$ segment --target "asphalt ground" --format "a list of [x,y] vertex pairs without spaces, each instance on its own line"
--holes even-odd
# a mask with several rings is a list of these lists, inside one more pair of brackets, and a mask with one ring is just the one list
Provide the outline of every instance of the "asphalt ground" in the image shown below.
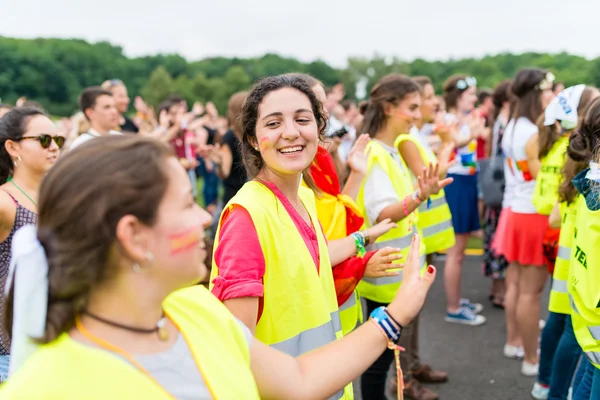
[[[494,308],[488,298],[490,291],[490,279],[483,276],[480,256],[467,256],[463,267],[462,294],[473,302],[478,302],[484,305],[482,313],[487,319],[485,325],[474,327],[445,322],[445,295],[443,285],[443,261],[436,261],[438,274],[421,315],[420,338],[421,361],[448,372],[450,378],[446,384],[426,385],[439,394],[442,400],[519,400],[531,399],[530,392],[536,379],[520,375],[520,361],[505,358],[502,353],[505,340],[505,322],[503,310]],[[542,318],[546,318],[549,290],[549,279],[542,300]]]

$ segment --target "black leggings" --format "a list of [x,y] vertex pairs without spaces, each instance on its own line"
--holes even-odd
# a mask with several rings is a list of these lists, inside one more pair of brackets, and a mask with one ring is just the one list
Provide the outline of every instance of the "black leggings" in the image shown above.
[[[394,353],[392,350],[386,349],[382,355],[364,372],[361,378],[361,388],[362,398],[366,400],[386,400],[385,391],[385,386],[387,375],[391,365],[394,360]],[[367,307],[367,316],[371,314],[372,311],[379,307],[388,305],[365,299]]]

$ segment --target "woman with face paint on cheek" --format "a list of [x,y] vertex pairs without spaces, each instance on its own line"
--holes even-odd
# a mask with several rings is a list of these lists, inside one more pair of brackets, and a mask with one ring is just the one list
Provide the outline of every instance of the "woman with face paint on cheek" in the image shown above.
[[[340,182],[332,155],[327,147],[331,142],[321,142],[314,160],[311,164],[309,174],[304,175],[303,185],[314,191],[318,218],[328,241],[342,239],[353,234],[350,250],[360,254],[361,249],[356,247],[356,234],[361,241],[368,237],[369,242],[374,242],[381,235],[396,226],[388,220],[383,221],[370,229],[360,232],[364,220],[355,202],[360,186],[365,175],[367,163],[365,148],[369,139],[368,135],[362,135],[353,146],[348,158],[350,173],[344,187],[340,189]],[[397,276],[399,272],[389,270],[396,268],[391,262],[400,257],[399,250],[390,247],[376,251],[370,251],[361,256],[353,256],[333,266],[333,274],[343,334],[346,335],[362,322],[363,314],[356,287],[364,275],[373,278],[388,276]],[[313,77],[305,74],[288,74],[287,76],[301,78],[308,83],[326,112],[326,96],[323,84]],[[347,251],[342,257],[351,254]]]
[[[214,262],[211,278],[211,291],[247,326],[254,332],[258,340],[291,356],[299,356],[312,377],[306,388],[298,386],[295,372],[289,377],[290,370],[275,370],[260,358],[259,388],[263,389],[263,372],[282,377],[280,387],[289,388],[289,398],[301,398],[297,394],[312,391],[315,398],[352,398],[351,386],[342,391],[343,384],[347,384],[367,367],[383,350],[371,348],[372,323],[368,323],[340,341],[342,336],[335,290],[331,269],[331,255],[337,253],[329,248],[318,221],[313,192],[300,186],[303,172],[311,165],[317,151],[319,137],[327,124],[320,103],[309,85],[303,79],[292,76],[277,76],[262,80],[252,89],[244,105],[242,115],[242,152],[249,175],[255,178],[246,184],[228,204],[221,217],[215,244]],[[404,326],[400,304],[392,297],[387,313]],[[418,251],[413,250],[405,266],[404,274],[412,274],[405,268],[410,264],[413,272],[418,270]],[[317,390],[328,389],[327,395],[316,395]],[[324,349],[312,351],[327,344]]]
[[[420,115],[420,87],[415,81],[403,75],[392,74],[382,78],[371,90],[368,103],[361,109],[365,119],[362,128],[362,132],[368,132],[372,138],[368,146],[369,157],[367,174],[359,193],[357,201],[359,208],[366,218],[365,225],[371,226],[387,218],[397,223],[397,227],[382,236],[368,248],[374,250],[389,246],[401,249],[405,257],[412,237],[420,233],[417,223],[418,209],[421,204],[428,205],[432,196],[451,183],[452,179],[439,179],[439,165],[429,164],[418,176],[417,185],[413,185],[409,169],[397,149],[398,137],[408,133]],[[403,388],[407,396],[417,399],[436,399],[438,394],[420,385],[420,381],[429,382],[444,382],[447,378],[446,374],[420,362],[418,355],[418,315],[412,324],[406,328],[399,344],[408,350],[401,353],[404,382],[399,382],[398,387]],[[391,300],[397,290],[406,284],[402,276],[370,279],[365,277],[358,286],[360,295],[366,298],[368,313]],[[393,358],[393,353],[388,351],[372,364],[361,378],[362,397],[366,399],[385,399],[385,384],[388,370]],[[419,249],[420,265],[425,266],[425,247],[423,243]]]
[[[207,255],[202,242],[205,227],[210,223],[210,216],[195,203],[187,175],[167,145],[150,138],[115,135],[87,143],[60,160],[45,178],[40,191],[39,228],[27,226],[15,233],[6,304],[5,330],[12,333],[11,377],[0,388],[0,398],[67,400],[83,399],[138,398],[153,400],[179,398],[212,399],[311,399],[331,396],[356,377],[401,331],[394,321],[405,325],[418,312],[435,277],[435,269],[420,276],[417,252],[419,240],[414,240],[414,250],[405,265],[406,290],[401,290],[387,312],[382,309],[375,319],[348,337],[296,359],[254,339],[249,330],[203,287],[197,284],[207,272],[202,263]],[[308,311],[301,319],[320,324]],[[94,185],[76,185],[72,182],[92,182]],[[308,265],[307,270],[317,275],[313,265]],[[303,255],[293,253],[286,262]],[[173,373],[173,363],[178,364],[177,373]],[[322,274],[329,266],[323,263]]]

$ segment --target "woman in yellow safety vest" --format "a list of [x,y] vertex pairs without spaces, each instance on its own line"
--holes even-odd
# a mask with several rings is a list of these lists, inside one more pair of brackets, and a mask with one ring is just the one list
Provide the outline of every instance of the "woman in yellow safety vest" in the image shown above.
[[584,354],[573,388],[573,400],[596,400],[600,391],[600,266],[595,262],[600,256],[598,252],[600,248],[600,186],[600,175],[596,151],[600,142],[600,99],[596,99],[591,105],[569,147],[569,155],[574,149],[579,154],[596,160],[572,180],[581,195],[577,205],[571,252],[571,263],[566,284],[572,308],[571,312],[572,326],[578,343]]
[[538,124],[541,166],[536,181],[533,202],[540,214],[547,214],[553,206],[550,218],[550,229],[560,228],[560,233],[549,305],[549,316],[541,335],[540,364],[537,380],[532,390],[532,396],[537,399],[561,399],[567,397],[575,369],[580,357],[581,351],[575,339],[571,324],[571,310],[567,290],[567,280],[571,255],[571,247],[577,202],[577,192],[571,180],[588,165],[591,159],[591,152],[587,151],[583,153],[576,148],[583,138],[576,133],[572,134],[577,125],[579,117],[583,118],[589,106],[600,94],[596,88],[579,85],[565,90],[553,99],[545,111],[543,124]]
[[[423,278],[419,274],[418,240],[414,240],[412,253],[405,265],[405,284],[389,307],[374,314],[374,319],[344,339],[296,359],[259,342],[215,297],[197,283],[205,276],[203,235],[211,217],[194,202],[190,181],[169,147],[153,139],[134,136],[111,136],[87,143],[60,160],[46,177],[40,189],[39,228],[28,226],[15,233],[9,281],[7,327],[12,336],[11,377],[0,388],[1,399],[186,399],[309,399],[330,397],[355,378],[401,334],[399,325],[406,325],[419,312],[436,273],[432,267]],[[299,89],[281,89],[274,93],[292,95],[298,93],[297,100],[269,98],[293,107],[292,115],[280,108],[303,135],[294,139],[307,152],[316,150],[316,123],[313,104]],[[271,114],[267,97],[255,122],[264,127],[264,117]],[[306,314],[296,323],[302,324],[323,322],[322,315]],[[289,247],[290,252],[298,251],[290,236],[276,244]],[[310,275],[293,268],[293,264],[285,264],[300,280]],[[271,79],[254,90],[265,90]],[[38,348],[32,337],[45,344]],[[328,266],[322,265],[323,276]],[[300,251],[296,257],[306,258]]]
[[[319,140],[326,127],[326,119],[320,103],[313,91],[303,78],[291,74],[266,79],[248,96],[242,111],[242,152],[248,175],[254,179],[247,183],[225,208],[220,218],[215,243],[213,268],[211,272],[211,291],[263,342],[294,356],[299,356],[342,336],[338,305],[331,267],[355,255],[362,255],[369,235],[373,241],[396,224],[388,221],[361,233],[357,232],[338,240],[327,243],[318,221],[313,191],[300,185],[302,177],[309,186],[313,185],[308,169],[315,157]],[[402,255],[393,253],[379,258],[379,262],[386,270],[391,262],[399,259]],[[352,389],[347,387],[346,398],[352,398]],[[400,272],[391,270],[390,275],[397,276]],[[303,93],[308,86],[309,93]]]
[[[365,151],[369,138],[368,134],[362,134],[350,150],[347,161],[350,172],[342,189],[331,152],[336,150],[336,142],[341,139],[329,137],[318,149],[317,154],[309,170],[314,185],[303,184],[314,191],[318,218],[327,240],[335,240],[344,238],[361,229],[364,220],[355,202],[366,172],[367,162]],[[333,267],[333,274],[343,335],[347,335],[363,321],[363,312],[356,288],[362,277],[375,278],[396,275],[384,268],[393,266],[385,263],[386,258],[399,250],[390,247],[367,252],[361,257],[352,257]],[[311,87],[326,113],[329,113],[326,106],[327,100],[324,85],[312,76],[304,74],[290,74],[304,79]],[[385,233],[395,226],[387,219],[362,233],[370,238],[372,230],[379,231],[381,227],[385,227]]]
[[[418,179],[418,186],[414,186],[408,169],[397,149],[397,137],[406,134],[420,117],[421,98],[419,85],[408,77],[398,74],[391,74],[382,78],[370,91],[369,101],[360,109],[364,116],[362,131],[370,134],[372,138],[368,146],[368,164],[366,177],[361,187],[357,200],[360,210],[365,217],[365,227],[372,226],[378,222],[389,218],[398,225],[373,243],[368,249],[374,250],[386,247],[402,248],[404,253],[414,234],[418,232],[418,207],[422,204],[432,206],[430,197],[451,183],[452,179],[438,180],[439,169],[437,165],[424,168]],[[420,385],[420,381],[427,382],[443,382],[448,378],[445,372],[435,371],[429,366],[420,363],[418,351],[418,316],[411,326],[405,328],[402,345],[407,350],[401,353],[405,384],[404,394],[415,399],[436,398],[437,394]],[[368,312],[390,301],[403,280],[402,274],[398,276],[372,279],[364,278],[359,285],[359,294],[366,299]],[[362,397],[366,399],[385,399],[385,383],[388,369],[393,357],[392,352],[386,352],[368,369],[361,379]],[[425,265],[425,246],[421,247],[422,264]]]
[[[413,183],[417,184],[417,178],[422,172],[423,168],[431,163],[437,163],[438,159],[427,142],[426,131],[431,130],[436,117],[434,105],[437,101],[431,80],[425,76],[415,80],[421,88],[421,119],[412,127],[410,132],[406,132],[398,136],[395,144],[402,158],[410,170]],[[417,224],[423,235],[423,240],[428,258],[427,263],[433,263],[433,254],[454,247],[455,239],[450,210],[446,200],[443,188],[440,192],[431,196],[431,204],[421,204],[418,211],[419,215]],[[445,179],[448,167],[452,164],[449,161],[454,148],[451,144],[445,144],[439,154],[439,167],[440,179]]]

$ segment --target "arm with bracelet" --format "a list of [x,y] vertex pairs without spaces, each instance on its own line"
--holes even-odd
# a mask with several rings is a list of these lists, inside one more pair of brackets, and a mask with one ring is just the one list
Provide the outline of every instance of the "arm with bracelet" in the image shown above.
[[[431,266],[422,277],[420,271],[419,253],[420,237],[415,235],[405,267],[403,283],[392,302],[388,306],[377,309],[371,314],[371,321],[362,325],[347,336],[323,347],[303,355],[295,359],[279,352],[255,340],[251,347],[251,366],[262,398],[310,399],[315,398],[326,398],[342,388],[345,384],[359,377],[386,349],[391,348],[398,352],[397,343],[402,333],[402,327],[408,325],[421,309],[428,291],[435,278],[436,270]],[[402,400],[402,385],[400,384],[398,396]],[[399,360],[395,363],[399,371]]]
[[418,208],[421,203],[426,202],[430,204],[429,197],[433,194],[438,192],[453,182],[453,178],[439,179],[439,164],[435,164],[430,163],[427,169],[425,166],[422,173],[418,178],[418,189],[411,194],[406,196],[397,203],[385,207],[380,213],[377,219],[379,221],[386,219],[390,219],[396,222],[400,221],[411,216],[414,211]]

